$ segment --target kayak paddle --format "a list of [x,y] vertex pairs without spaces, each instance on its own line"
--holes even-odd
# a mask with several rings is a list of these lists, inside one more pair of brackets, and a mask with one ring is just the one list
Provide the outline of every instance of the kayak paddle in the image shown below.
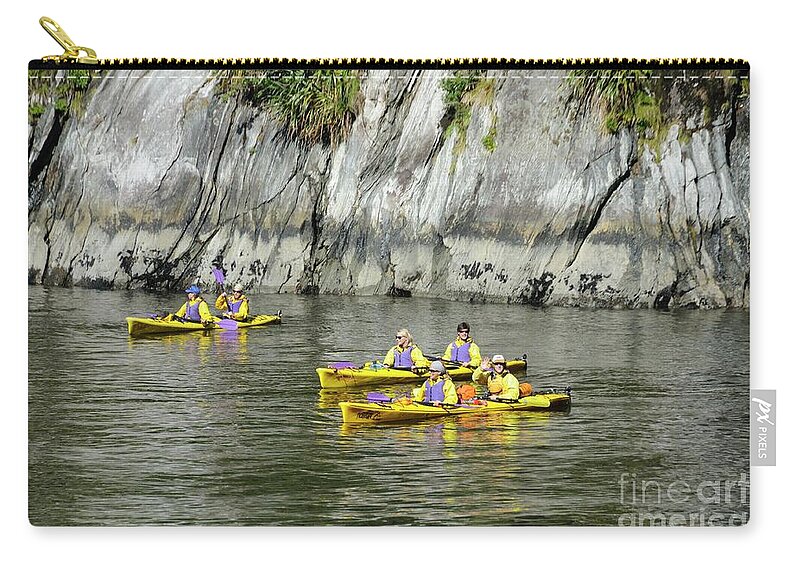
[[373,403],[391,403],[394,399],[385,394],[380,392],[368,392],[367,397],[367,401]]
[[238,322],[232,319],[223,319],[215,323],[222,328],[228,330],[238,330]]
[[447,364],[458,367],[469,367],[468,364],[463,364],[459,362],[450,360],[446,360],[436,356],[426,355],[423,354],[423,357],[427,359],[432,361],[439,360],[444,363]]
[[[171,314],[171,318],[176,321],[182,323],[189,323],[206,324],[204,323],[190,320],[184,317],[180,317],[174,314]],[[165,319],[170,315],[158,314],[151,314],[146,315],[150,318],[157,319]],[[220,325],[224,328],[230,328],[230,325],[223,325],[221,320]],[[236,329],[238,325],[231,327]],[[235,324],[237,321],[231,321]]]
[[212,268],[212,272],[221,292],[224,296],[228,310],[228,312],[232,312],[228,297],[224,290],[224,275],[223,271],[219,268]]
[[213,267],[212,269],[212,273],[214,276],[217,283],[221,285],[224,283],[224,275],[223,271],[219,268]]

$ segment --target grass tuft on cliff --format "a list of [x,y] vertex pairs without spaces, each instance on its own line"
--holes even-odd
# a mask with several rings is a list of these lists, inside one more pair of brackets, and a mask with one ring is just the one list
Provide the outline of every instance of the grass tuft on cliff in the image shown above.
[[75,70],[61,71],[55,74],[51,71],[30,70],[28,79],[29,93],[28,120],[33,126],[50,105],[59,113],[65,115],[71,113],[79,115],[84,108],[84,95],[87,91],[93,74],[87,70]]
[[[472,116],[472,110],[476,105],[489,106],[494,102],[495,87],[494,80],[486,77],[486,71],[480,70],[471,70],[467,71],[456,71],[453,75],[442,80],[441,85],[445,107],[445,113],[441,123],[444,130],[444,138],[455,136],[456,140],[453,150],[453,161],[451,165],[451,173],[455,167],[455,159],[466,149],[466,135]],[[497,116],[495,112],[490,130],[482,140],[483,147],[490,153],[496,149],[497,123]]]
[[703,72],[709,79],[697,84],[665,77],[662,71],[655,70],[574,70],[569,73],[565,82],[568,102],[573,103],[578,114],[585,114],[593,109],[599,109],[604,118],[604,128],[609,133],[614,134],[625,128],[634,130],[638,136],[640,148],[645,145],[649,146],[659,160],[661,147],[672,124],[680,126],[678,139],[683,145],[691,138],[688,119],[693,118],[694,129],[709,127],[716,118],[730,111],[731,107],[738,102],[749,98],[749,79],[745,76],[739,76],[739,72],[715,71]]
[[237,95],[253,105],[267,110],[287,131],[289,135],[306,144],[326,144],[335,145],[346,138],[361,108],[360,79],[356,70],[268,70],[261,72],[245,71],[223,72],[218,79],[218,87],[225,96]]
[[606,130],[610,133],[615,133],[624,128],[635,127],[642,134],[649,128],[657,128],[662,121],[660,106],[660,98],[653,80],[653,70],[571,70],[566,80],[570,100],[574,101],[579,112],[584,113],[596,106],[604,113]]

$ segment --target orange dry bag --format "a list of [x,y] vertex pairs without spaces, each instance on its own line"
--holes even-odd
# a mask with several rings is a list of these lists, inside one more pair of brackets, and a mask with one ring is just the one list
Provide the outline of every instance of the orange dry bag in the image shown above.
[[456,391],[459,398],[459,402],[463,402],[471,400],[476,397],[476,390],[473,385],[465,384],[461,384]]

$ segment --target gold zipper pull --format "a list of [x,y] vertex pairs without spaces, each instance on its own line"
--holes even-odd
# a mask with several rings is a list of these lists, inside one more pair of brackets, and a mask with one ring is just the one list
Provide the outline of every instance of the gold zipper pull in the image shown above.
[[[40,25],[47,31],[50,36],[57,41],[65,51],[63,55],[58,55],[46,56],[41,59],[48,61],[90,64],[98,64],[98,59],[95,51],[89,48],[78,46],[74,43],[62,28],[53,20],[47,17],[42,17],[39,21]],[[82,57],[81,52],[85,53]]]

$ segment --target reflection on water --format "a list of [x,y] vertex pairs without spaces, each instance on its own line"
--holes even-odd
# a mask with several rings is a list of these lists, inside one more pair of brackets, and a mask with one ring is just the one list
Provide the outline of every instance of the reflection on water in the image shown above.
[[538,429],[546,426],[551,417],[567,416],[569,412],[513,412],[511,413],[477,414],[455,416],[451,418],[436,418],[412,422],[400,422],[392,424],[341,424],[340,433],[343,437],[355,437],[366,439],[371,437],[386,438],[397,438],[398,443],[425,434],[425,441],[432,441],[429,436],[434,435],[437,441],[454,451],[460,447],[465,449],[472,445],[496,445],[503,449],[510,449],[519,442],[520,437],[525,438],[525,445],[534,446],[545,442],[548,435],[547,430]]
[[[31,287],[29,291],[29,509],[31,522],[40,525],[139,525],[182,524],[295,525],[452,524],[493,525],[614,525],[633,508],[620,493],[620,479],[693,485],[706,481],[738,481],[748,468],[749,315],[745,312],[673,312],[548,309],[503,305],[472,305],[428,299],[255,296],[256,312],[284,312],[284,325],[233,331],[196,332],[130,340],[123,318],[176,306],[176,296]],[[571,413],[509,413],[459,416],[398,425],[342,426],[339,401],[364,398],[369,390],[403,394],[417,384],[372,387],[339,392],[320,390],[315,367],[342,359],[359,363],[381,357],[393,343],[396,329],[408,327],[426,354],[441,352],[465,319],[484,354],[529,355],[528,381],[536,388],[573,386]],[[656,505],[665,512],[719,514],[750,506],[710,505],[693,496],[678,504]],[[419,491],[436,480],[436,497]],[[413,504],[397,502],[397,496],[415,497]]]
[[239,329],[237,330],[203,331],[185,333],[163,334],[140,338],[128,337],[128,346],[132,353],[137,350],[150,351],[156,344],[170,349],[188,360],[206,364],[221,359],[232,362],[246,363],[248,358],[247,345],[247,339],[248,329]]

